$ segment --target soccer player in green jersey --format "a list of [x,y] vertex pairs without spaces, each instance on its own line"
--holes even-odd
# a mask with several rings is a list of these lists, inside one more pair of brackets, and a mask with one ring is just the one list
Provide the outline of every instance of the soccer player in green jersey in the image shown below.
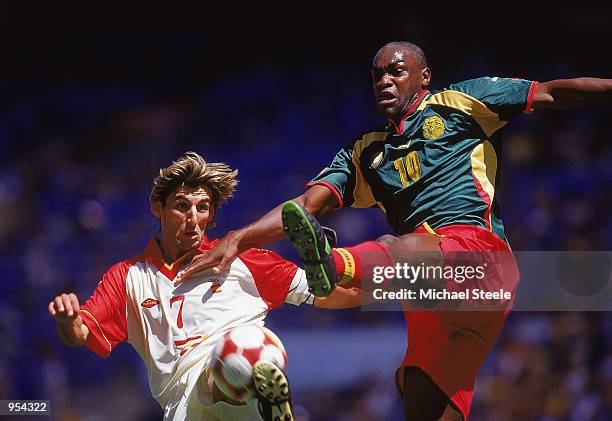
[[[314,295],[326,296],[338,282],[350,285],[372,279],[372,268],[410,261],[415,252],[429,252],[444,260],[454,252],[510,252],[500,216],[496,183],[499,178],[498,160],[501,154],[501,130],[512,117],[541,108],[568,109],[612,98],[612,80],[592,78],[557,80],[541,83],[518,79],[487,77],[460,82],[438,92],[427,91],[431,73],[422,49],[408,42],[392,42],[382,47],[375,56],[371,67],[376,105],[389,123],[367,131],[337,153],[331,164],[311,181],[306,192],[284,206],[280,205],[252,224],[227,234],[214,250],[197,258],[179,277],[179,281],[208,267],[221,271],[245,248],[283,238],[284,227],[303,259]],[[464,420],[468,417],[476,375],[500,332],[508,312],[507,308],[495,313],[431,311],[405,311],[408,328],[408,346],[405,359],[395,376],[403,399],[406,420]],[[314,216],[319,217],[332,210],[348,206],[357,207],[378,206],[385,214],[397,237],[390,236],[348,248],[330,248]],[[503,269],[512,274],[517,273],[513,262]]]

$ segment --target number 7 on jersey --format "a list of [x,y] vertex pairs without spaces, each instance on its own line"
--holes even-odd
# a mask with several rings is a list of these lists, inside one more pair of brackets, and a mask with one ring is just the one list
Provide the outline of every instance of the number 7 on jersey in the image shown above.
[[170,299],[170,305],[171,309],[173,307],[173,303],[179,301],[181,302],[180,305],[177,318],[177,327],[182,329],[183,325],[182,313],[185,296],[184,295],[180,295]]

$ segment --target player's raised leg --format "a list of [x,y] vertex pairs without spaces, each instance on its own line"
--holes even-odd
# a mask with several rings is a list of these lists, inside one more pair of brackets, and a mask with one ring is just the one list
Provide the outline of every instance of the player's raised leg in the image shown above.
[[352,247],[340,248],[332,248],[329,243],[319,222],[302,207],[293,201],[288,201],[283,206],[282,213],[284,233],[297,250],[304,265],[308,283],[313,294],[319,297],[328,296],[336,284],[349,286],[364,287],[361,281],[371,281],[374,267],[393,266],[397,264],[430,265],[440,265],[443,261],[443,256],[439,246],[440,238],[436,235],[425,233],[414,233],[398,237],[387,235],[380,238],[376,241],[368,241]]
[[[376,266],[392,266],[405,263],[417,266],[422,264],[441,265],[444,261],[439,236],[427,233],[414,233],[398,237],[388,235],[381,237],[376,241],[371,241],[347,248],[330,248],[325,239],[322,228],[315,218],[294,202],[288,201],[283,208],[283,222],[286,235],[298,251],[308,274],[308,281],[315,295],[326,296],[336,284],[366,287],[365,282],[372,280],[372,269]],[[433,379],[417,366],[399,369],[398,387],[404,403],[406,419],[411,421],[432,420],[454,421],[463,419],[462,413],[455,407],[450,397],[443,392]],[[421,326],[414,326],[418,331]]]

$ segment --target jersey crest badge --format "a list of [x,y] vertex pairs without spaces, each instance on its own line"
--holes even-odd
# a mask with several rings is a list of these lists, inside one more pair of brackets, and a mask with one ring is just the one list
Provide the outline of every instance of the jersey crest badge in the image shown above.
[[426,118],[423,124],[423,137],[428,140],[436,139],[437,138],[444,134],[446,128],[444,122],[441,117],[436,115]]
[[159,301],[155,299],[149,298],[140,303],[142,304],[140,305],[146,308],[151,308],[159,304]]
[[211,290],[214,294],[215,293],[221,292],[221,284],[219,283],[213,283],[211,286]]

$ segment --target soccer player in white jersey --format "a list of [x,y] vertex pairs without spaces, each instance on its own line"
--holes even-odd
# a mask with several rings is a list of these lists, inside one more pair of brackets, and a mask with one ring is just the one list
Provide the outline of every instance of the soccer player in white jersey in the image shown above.
[[215,344],[226,332],[238,326],[252,324],[262,326],[268,311],[285,303],[296,305],[306,303],[325,308],[343,308],[359,305],[359,293],[353,289],[336,288],[330,296],[322,299],[309,294],[304,271],[271,251],[257,248],[248,249],[237,257],[226,271],[219,274],[205,271],[178,285],[173,282],[179,270],[195,255],[210,249],[218,242],[207,239],[205,232],[213,220],[219,206],[229,200],[237,184],[237,173],[222,163],[209,163],[196,153],[190,152],[160,171],[155,180],[150,198],[152,214],[160,221],[160,231],[152,237],[141,255],[115,264],[102,277],[93,294],[82,306],[74,292],[57,295],[49,304],[48,311],[55,318],[59,338],[69,346],[85,345],[103,359],[121,342],[128,342],[140,355],[147,367],[151,392],[164,410],[164,419],[221,420],[293,419],[289,400],[278,406],[279,397],[268,398],[258,395],[261,414],[256,400],[237,402],[224,395],[211,378],[211,353]]

